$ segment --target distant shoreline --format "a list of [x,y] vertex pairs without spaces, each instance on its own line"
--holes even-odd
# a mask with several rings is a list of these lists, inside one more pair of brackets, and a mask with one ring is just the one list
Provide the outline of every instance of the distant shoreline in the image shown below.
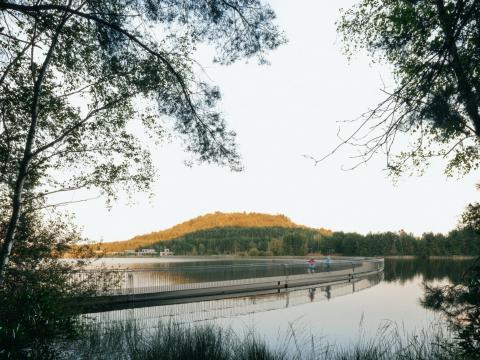
[[478,256],[470,255],[446,255],[428,256],[424,257],[416,255],[390,255],[388,256],[382,256],[383,258],[388,259],[416,259],[420,258],[433,259],[449,259],[462,260],[473,259],[477,257]]

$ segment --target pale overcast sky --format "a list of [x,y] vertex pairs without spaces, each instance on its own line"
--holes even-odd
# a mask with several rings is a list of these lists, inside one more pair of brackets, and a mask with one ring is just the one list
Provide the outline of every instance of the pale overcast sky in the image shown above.
[[221,107],[227,118],[229,126],[236,131],[245,169],[242,173],[232,173],[228,169],[205,165],[188,168],[182,164],[188,157],[175,142],[154,150],[154,158],[160,175],[154,186],[155,197],[150,200],[142,195],[136,196],[134,205],[128,206],[125,201],[118,201],[109,212],[102,199],[71,206],[86,236],[94,240],[110,241],[127,239],[135,235],[163,229],[202,214],[218,211],[227,212],[240,211],[285,214],[298,224],[364,233],[371,231],[404,230],[420,234],[425,231],[446,232],[455,226],[466,203],[479,200],[473,184],[479,179],[477,172],[460,179],[446,179],[441,165],[432,167],[424,177],[403,177],[395,186],[382,170],[386,160],[382,156],[353,171],[342,171],[341,166],[348,163],[348,156],[353,154],[353,149],[347,147],[316,167],[301,154],[322,156],[337,144],[338,121],[353,119],[377,103],[382,97],[382,79],[390,78],[386,67],[372,67],[362,54],[349,63],[342,53],[340,40],[336,32],[335,22],[339,17],[339,8],[352,6],[353,0],[329,1],[307,0],[284,1],[276,0],[271,2],[281,24],[290,42],[269,55],[271,66],[258,66],[255,61],[224,67],[206,62],[202,53],[199,58],[212,82],[220,86],[223,96]]

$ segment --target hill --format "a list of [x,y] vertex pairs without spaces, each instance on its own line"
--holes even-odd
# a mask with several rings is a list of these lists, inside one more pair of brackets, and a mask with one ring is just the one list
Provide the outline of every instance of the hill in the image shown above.
[[225,255],[229,254],[238,255],[248,255],[252,256],[263,255],[273,256],[274,255],[305,255],[306,253],[319,248],[325,236],[331,236],[328,231],[315,229],[304,227],[224,227],[220,228],[215,228],[193,232],[171,240],[158,242],[149,246],[159,251],[166,247],[172,250],[178,255]]
[[[307,227],[296,224],[287,217],[283,215],[274,215],[258,213],[247,213],[243,212],[227,213],[215,212],[215,213],[203,215],[192,219],[174,226],[168,229],[147,234],[135,236],[129,240],[98,244],[94,247],[110,252],[120,252],[126,250],[131,250],[150,246],[158,242],[176,239],[188,234],[210,229],[219,228],[299,228],[308,229]],[[317,231],[327,234],[331,231],[324,229],[311,229]]]

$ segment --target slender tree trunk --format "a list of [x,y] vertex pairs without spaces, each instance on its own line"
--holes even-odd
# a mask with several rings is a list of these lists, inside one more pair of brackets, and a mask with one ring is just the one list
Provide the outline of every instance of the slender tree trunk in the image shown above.
[[8,224],[0,255],[0,286],[2,286],[4,281],[6,269],[13,246],[15,237],[15,233],[18,225],[23,204],[22,197],[24,189],[24,185],[28,175],[28,170],[33,156],[32,151],[35,139],[38,122],[39,112],[39,104],[45,76],[56,46],[58,42],[61,31],[68,18],[67,12],[62,17],[54,35],[51,43],[33,87],[33,95],[31,109],[31,120],[23,155],[19,168],[15,184],[14,192],[12,200],[12,212]]
[[480,124],[479,101],[478,97],[470,83],[459,55],[454,32],[454,24],[452,20],[452,16],[447,13],[444,4],[444,0],[436,0],[436,5],[439,16],[440,25],[445,35],[447,47],[449,53],[451,57],[451,64],[458,82],[458,88],[467,113],[473,123],[476,136],[480,138]]

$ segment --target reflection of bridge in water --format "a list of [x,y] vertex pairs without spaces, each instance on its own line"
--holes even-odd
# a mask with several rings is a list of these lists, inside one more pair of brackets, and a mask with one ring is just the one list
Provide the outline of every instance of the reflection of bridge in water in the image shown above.
[[155,305],[151,304],[146,307],[134,307],[126,309],[88,314],[84,314],[85,318],[101,327],[108,326],[114,323],[134,321],[138,329],[148,329],[157,327],[161,323],[190,323],[244,315],[287,308],[313,302],[325,301],[333,298],[351,294],[377,285],[383,278],[383,272],[364,276],[350,280],[334,281],[320,286],[306,287],[291,289],[287,288],[273,293],[265,294],[239,294],[240,297],[219,299],[202,299],[196,302]]
[[168,305],[177,303],[198,301],[204,298],[219,298],[236,297],[250,293],[287,293],[286,289],[307,287],[313,289],[319,286],[330,286],[347,281],[352,284],[366,276],[381,273],[384,267],[384,259],[352,258],[341,258],[333,260],[321,261],[314,268],[308,267],[304,260],[288,260],[257,263],[243,263],[196,266],[187,265],[147,270],[129,270],[90,271],[77,274],[82,278],[93,283],[97,289],[94,296],[82,298],[80,302],[85,312],[116,310],[145,307],[156,305]]

